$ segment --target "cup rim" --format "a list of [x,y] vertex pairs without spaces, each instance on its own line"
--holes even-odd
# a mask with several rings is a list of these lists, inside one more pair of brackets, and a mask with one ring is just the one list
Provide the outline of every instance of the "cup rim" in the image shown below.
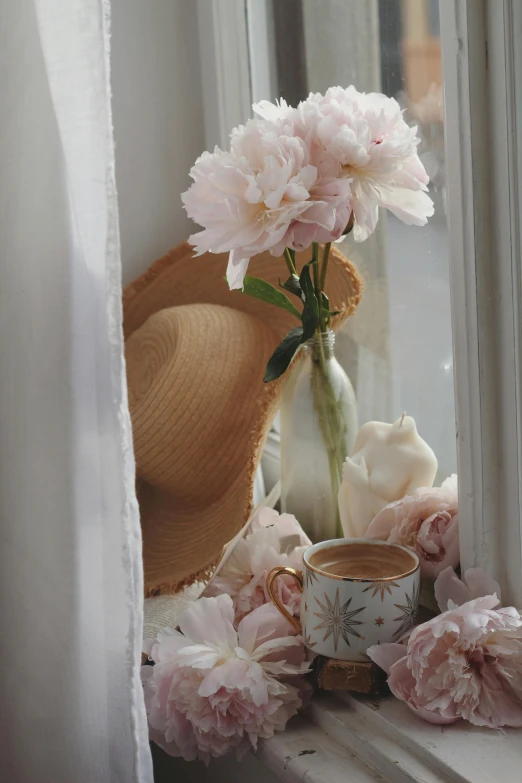
[[[391,543],[377,539],[355,538],[339,538],[324,541],[313,544],[307,548],[303,554],[303,563],[309,569],[326,577],[342,581],[375,583],[378,582],[386,582],[398,580],[415,573],[420,567],[420,560],[418,556],[411,548],[395,543]],[[362,577],[348,577],[329,573],[311,564],[308,560],[309,554],[324,548],[341,546],[347,544],[368,544],[391,547],[402,550],[412,557],[415,563],[414,567],[402,573],[387,577],[366,578]]]

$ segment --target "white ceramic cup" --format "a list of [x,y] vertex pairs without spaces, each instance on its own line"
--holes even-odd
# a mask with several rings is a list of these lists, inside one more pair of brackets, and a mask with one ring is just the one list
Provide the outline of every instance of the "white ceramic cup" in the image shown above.
[[[267,580],[267,590],[272,601],[283,615],[303,637],[304,644],[314,653],[331,658],[348,661],[368,661],[367,648],[375,644],[398,641],[415,623],[418,611],[420,586],[419,559],[413,551],[405,547],[376,540],[360,539],[336,539],[318,543],[309,547],[303,554],[303,570],[299,571],[286,567],[276,567],[269,574]],[[395,575],[373,579],[334,575],[311,564],[310,560],[318,550],[348,545],[356,546],[360,544],[403,550],[409,557],[405,559],[406,570]],[[279,601],[275,590],[274,581],[283,574],[293,577],[302,591],[300,620],[292,616]]]

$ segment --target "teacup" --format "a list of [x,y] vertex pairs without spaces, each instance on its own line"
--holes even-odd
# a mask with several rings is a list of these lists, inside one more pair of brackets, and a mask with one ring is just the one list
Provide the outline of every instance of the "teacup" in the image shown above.
[[[303,554],[303,570],[299,571],[288,567],[275,567],[267,577],[267,589],[271,599],[282,614],[302,636],[305,646],[315,654],[346,661],[369,661],[366,650],[372,645],[399,640],[414,624],[418,611],[420,586],[419,559],[415,553],[406,547],[377,540],[357,539],[336,539],[318,543],[309,547]],[[278,599],[274,583],[277,578],[285,574],[294,578],[302,591],[300,621],[291,615]]]

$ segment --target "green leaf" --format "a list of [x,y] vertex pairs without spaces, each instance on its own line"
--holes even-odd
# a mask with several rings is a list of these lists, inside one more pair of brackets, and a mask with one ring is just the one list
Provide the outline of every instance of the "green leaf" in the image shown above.
[[303,327],[296,327],[288,333],[277,347],[268,362],[266,369],[264,380],[265,383],[275,380],[281,376],[288,368],[296,352],[303,340]]
[[243,293],[244,293],[268,303],[275,305],[289,312],[301,320],[301,314],[285,294],[266,281],[252,276],[247,276],[244,278]]
[[310,271],[313,261],[310,261],[303,266],[299,279],[300,286],[302,291],[302,297],[304,303],[308,297],[313,295],[315,298],[315,291],[311,277]]
[[355,221],[355,217],[353,212],[352,211],[350,218],[346,227],[344,231],[343,230],[343,235],[348,235],[353,229]]
[[302,296],[302,292],[298,276],[294,274],[283,283],[280,282],[280,286],[284,289],[297,296],[301,300]]
[[310,265],[314,262],[309,262],[303,266],[300,277],[300,284],[302,291],[302,297],[304,305],[302,316],[303,330],[303,342],[311,338],[315,332],[317,328],[319,320],[319,304],[311,278],[310,273]]
[[321,298],[320,319],[327,319],[328,323],[332,317],[339,315],[342,311],[330,311],[330,305],[329,300],[326,294],[323,291],[321,294]]

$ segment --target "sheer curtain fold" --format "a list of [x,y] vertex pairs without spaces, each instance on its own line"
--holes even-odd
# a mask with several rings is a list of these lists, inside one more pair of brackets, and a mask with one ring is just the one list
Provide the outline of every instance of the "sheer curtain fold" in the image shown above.
[[110,5],[108,0],[0,0],[0,479],[0,609],[2,621],[0,648],[4,672],[0,682],[0,779],[15,783],[152,783],[152,773],[139,675],[142,583],[140,529],[135,495],[132,439],[127,405],[121,333],[121,270],[110,95]]

